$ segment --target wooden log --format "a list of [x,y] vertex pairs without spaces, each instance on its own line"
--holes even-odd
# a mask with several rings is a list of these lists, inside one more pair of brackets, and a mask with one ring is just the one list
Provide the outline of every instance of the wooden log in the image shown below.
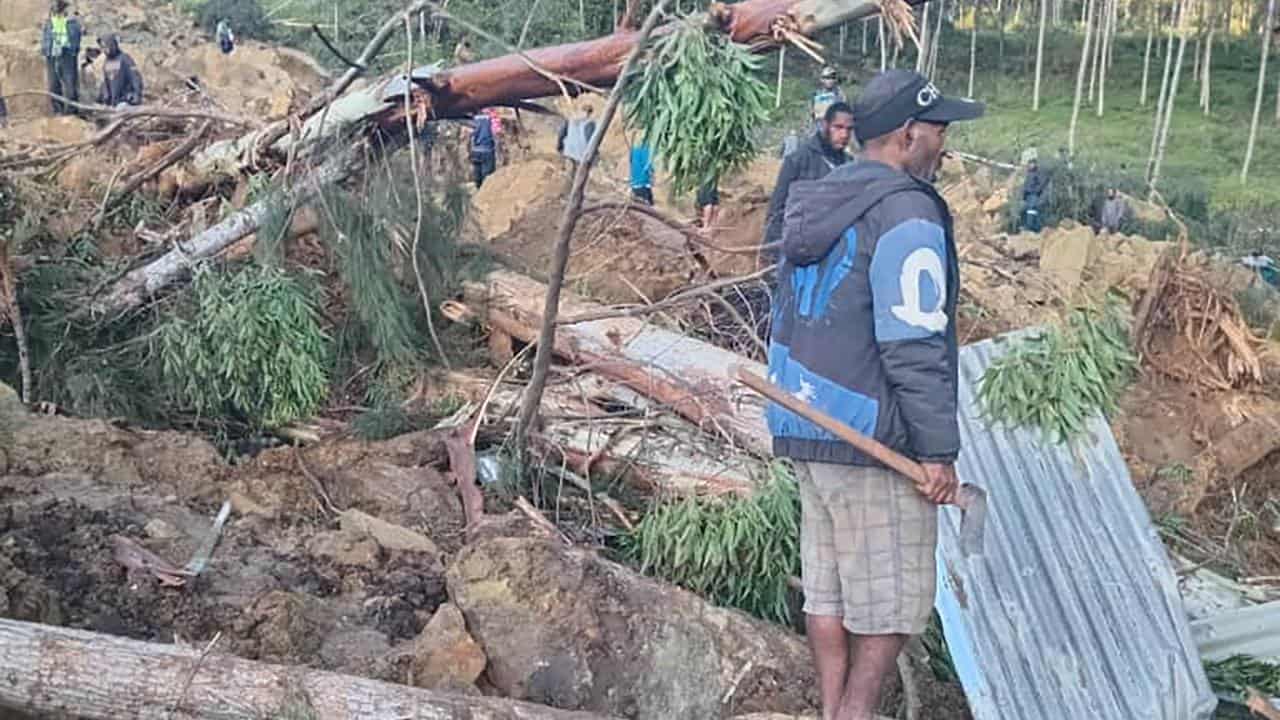
[[[616,381],[676,412],[705,432],[711,432],[760,457],[771,457],[771,438],[764,420],[764,401],[735,382],[732,368],[740,365],[762,375],[767,372],[763,366],[722,348],[651,324],[639,318],[622,317],[558,327],[554,344],[558,355]],[[484,283],[469,284],[464,293],[470,306],[490,325],[522,341],[534,343],[539,333],[545,284],[506,270],[489,273]],[[600,311],[602,306],[566,292],[560,302],[560,313],[571,316]]]
[[[586,87],[607,87],[613,84],[639,33],[623,29],[600,38],[509,54],[430,73],[414,74],[413,82],[429,96],[416,106],[429,112],[429,119],[469,117],[472,113],[488,106],[515,106],[533,99],[579,92]],[[777,48],[774,28],[787,27],[811,36],[822,30],[881,12],[878,0],[747,0],[730,5],[714,2],[705,17],[708,23],[719,27],[736,42],[748,44],[760,52]],[[304,124],[297,138],[308,142],[366,122],[399,132],[404,125],[404,72],[398,70],[336,100],[323,113],[317,112]],[[194,160],[197,173],[233,172],[252,160],[253,151],[264,143],[280,154],[288,152],[295,139],[280,132],[278,124],[209,146]],[[656,29],[655,36],[670,30],[674,25]],[[908,5],[921,4],[928,0],[908,0]]]
[[300,711],[318,720],[349,720],[377,718],[404,720],[603,720],[603,715],[564,711],[538,705],[490,697],[474,697],[425,690],[300,667],[274,665],[169,645],[142,642],[79,630],[0,619],[0,703],[0,707],[37,715],[105,720],[130,717],[136,720],[256,720],[269,717],[299,717]]

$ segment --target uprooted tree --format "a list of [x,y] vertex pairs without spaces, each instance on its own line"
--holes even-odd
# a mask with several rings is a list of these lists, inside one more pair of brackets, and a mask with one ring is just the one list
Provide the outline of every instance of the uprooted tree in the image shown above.
[[[640,34],[627,26],[598,39],[514,53],[445,70],[433,65],[387,76],[355,92],[342,95],[360,73],[360,69],[407,19],[425,11],[447,21],[450,16],[435,4],[419,0],[386,22],[353,67],[303,111],[304,117],[286,118],[241,136],[213,143],[194,155],[191,163],[203,181],[263,166],[264,158],[277,158],[293,167],[296,175],[283,199],[292,207],[307,202],[324,184],[339,181],[354,171],[359,144],[343,143],[346,149],[309,172],[296,172],[337,137],[404,137],[407,127],[420,127],[433,120],[464,117],[481,108],[495,106],[530,107],[531,100],[563,94],[574,95],[613,84]],[[910,25],[910,6],[927,0],[749,0],[731,5],[716,3],[700,19],[707,28],[761,53],[853,20],[884,12],[895,26]],[[145,265],[138,267],[101,292],[85,311],[98,317],[127,313],[181,277],[197,262],[215,255],[258,229],[268,210],[264,200],[230,216]],[[655,36],[673,31],[673,24],[658,27]]]

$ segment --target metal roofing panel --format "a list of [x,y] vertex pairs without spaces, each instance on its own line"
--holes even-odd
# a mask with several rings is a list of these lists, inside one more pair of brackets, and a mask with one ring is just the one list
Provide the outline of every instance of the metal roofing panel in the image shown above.
[[960,353],[959,419],[963,448],[957,465],[960,478],[988,489],[989,509],[982,557],[962,558],[958,540],[960,512],[951,506],[942,510],[939,533],[937,606],[956,668],[976,720],[1197,720],[1210,717],[1217,704],[1200,662],[1167,554],[1134,487],[1107,421],[1099,415],[1090,420],[1087,437],[1070,447],[1048,443],[1036,430],[987,427],[975,402],[978,382],[986,368],[1009,348],[1010,342],[999,338],[964,347]]
[[1228,611],[1192,622],[1191,630],[1202,656],[1209,660],[1220,660],[1238,654],[1246,655],[1270,661],[1280,661],[1280,601]]

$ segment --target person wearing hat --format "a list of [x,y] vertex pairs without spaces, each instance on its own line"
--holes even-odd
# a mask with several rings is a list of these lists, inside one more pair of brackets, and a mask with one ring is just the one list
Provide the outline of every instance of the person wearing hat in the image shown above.
[[797,415],[773,404],[766,410],[775,455],[793,460],[801,497],[801,552],[807,635],[817,666],[825,720],[873,719],[881,688],[907,639],[924,631],[935,600],[937,505],[954,501],[958,486],[954,463],[958,455],[956,306],[959,272],[950,210],[931,183],[940,165],[949,124],[982,116],[983,104],[944,97],[923,75],[905,70],[888,70],[871,80],[853,106],[853,129],[863,157],[815,181],[796,181],[788,196],[769,350],[769,375],[773,382],[825,413],[923,465],[927,479],[917,485]]
[[827,65],[820,71],[819,86],[815,91],[811,99],[810,114],[816,129],[820,126],[829,107],[838,102],[846,102],[846,97],[838,85],[838,72],[833,66]]

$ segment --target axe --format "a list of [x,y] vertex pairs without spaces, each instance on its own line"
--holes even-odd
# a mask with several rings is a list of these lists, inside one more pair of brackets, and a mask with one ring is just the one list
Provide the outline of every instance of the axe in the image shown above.
[[[774,402],[818,425],[865,454],[878,460],[894,470],[919,484],[925,480],[925,471],[920,464],[901,455],[877,441],[862,434],[827,414],[815,408],[745,368],[738,366],[736,376],[740,382]],[[986,490],[966,483],[959,486],[955,504],[961,509],[960,542],[962,555],[966,557],[976,554],[981,555],[987,508]]]

